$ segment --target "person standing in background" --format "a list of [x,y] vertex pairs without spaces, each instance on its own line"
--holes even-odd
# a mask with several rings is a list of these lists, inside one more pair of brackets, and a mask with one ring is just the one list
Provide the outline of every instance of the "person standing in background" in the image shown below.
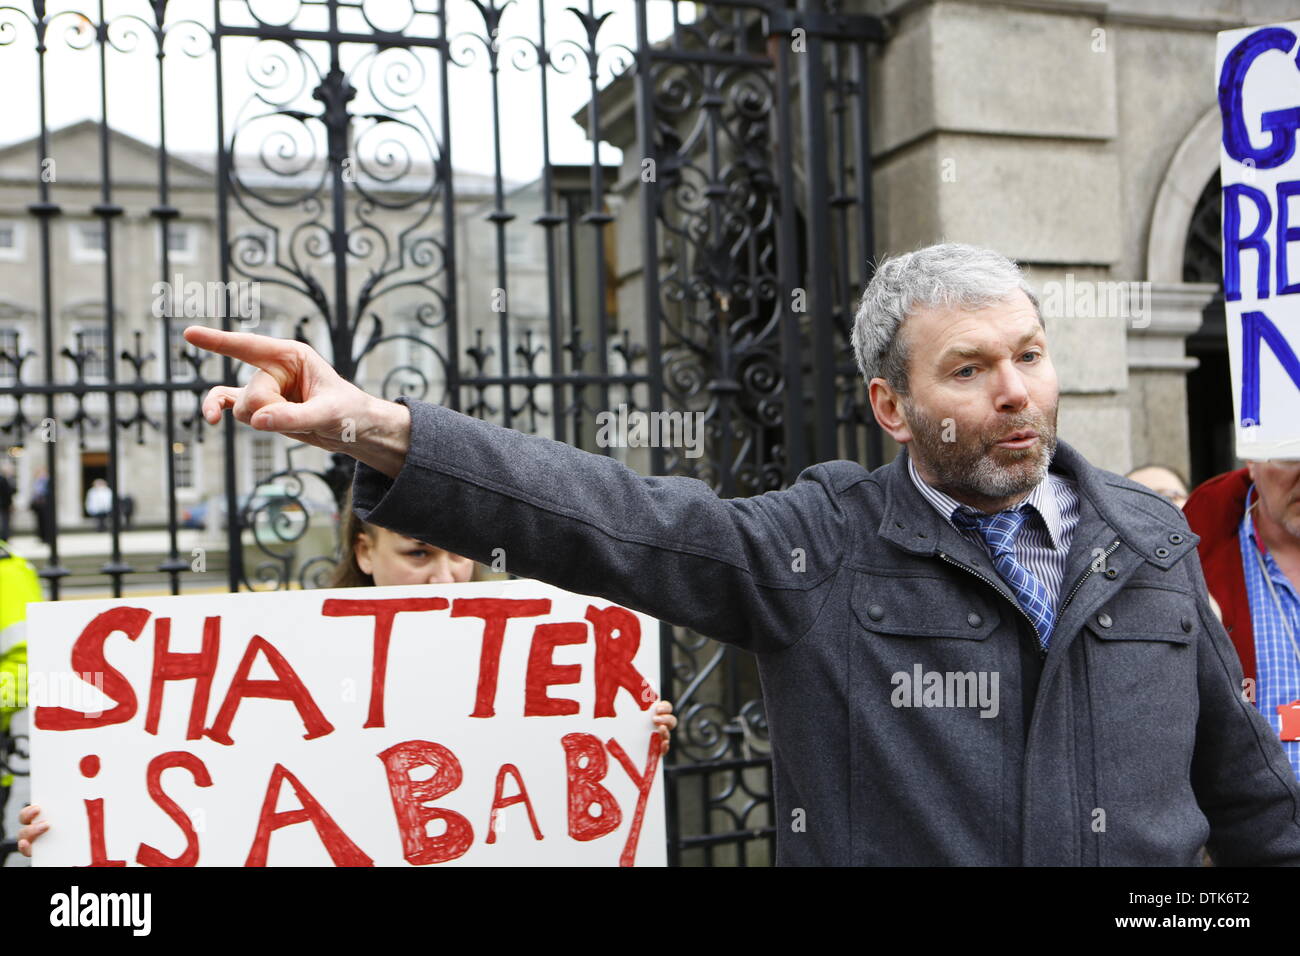
[[1186,503],[1188,496],[1187,486],[1178,473],[1171,468],[1161,465],[1148,464],[1135,468],[1126,475],[1127,478],[1152,489],[1167,499],[1177,507],[1182,508]]
[[1184,509],[1191,530],[1200,537],[1197,547],[1209,590],[1221,609],[1222,621],[1235,647],[1243,672],[1242,696],[1257,707],[1281,742],[1296,775],[1300,779],[1300,682],[1300,508],[1300,461],[1249,461],[1246,467],[1213,477],[1194,489]]
[[106,530],[107,520],[114,503],[113,493],[104,478],[96,478],[86,493],[85,504],[85,509],[88,514],[96,519],[96,530],[101,532]]
[[33,511],[39,537],[45,544],[50,544],[52,539],[52,530],[49,473],[44,467],[39,467],[34,476],[32,490],[29,502],[29,508]]

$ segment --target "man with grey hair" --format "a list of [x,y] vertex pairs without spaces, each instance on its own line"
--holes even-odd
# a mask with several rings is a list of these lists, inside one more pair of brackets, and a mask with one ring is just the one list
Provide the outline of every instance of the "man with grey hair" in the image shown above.
[[[1015,264],[993,251],[946,242],[882,262],[860,303],[852,336],[854,351],[881,423],[894,439],[910,445],[913,476],[919,471],[928,483],[982,509],[998,511],[1042,482],[1055,449],[1056,412],[1055,377],[1047,357],[1043,327],[1037,301]],[[1025,366],[1040,363],[1032,375],[1024,371],[1026,388],[1036,385],[1028,403],[994,419],[989,430],[982,421],[962,428],[951,415],[964,413],[981,387],[975,385],[979,368],[962,360],[977,357],[962,337],[985,320],[976,311],[1009,302],[1015,307],[1003,320],[1024,326]],[[952,354],[940,355],[940,365],[961,364],[957,383],[950,385],[927,360],[942,345]],[[909,377],[912,349],[924,352],[917,370],[924,380],[920,396],[913,394]],[[921,307],[929,307],[926,315],[909,323],[909,335],[900,334],[904,320]],[[970,315],[955,325],[947,319],[956,309]],[[898,413],[910,427],[898,428]]]
[[190,326],[188,342],[259,367],[246,387],[214,387],[202,405],[211,424],[229,407],[238,421],[355,457],[354,503],[362,519],[483,562],[503,547],[511,572],[620,603],[751,651],[758,658],[772,745],[779,864],[1197,865],[1203,843],[1219,864],[1300,864],[1300,793],[1275,735],[1241,695],[1241,668],[1209,605],[1192,535],[1178,510],[1148,489],[1093,466],[1056,435],[1058,385],[1039,312],[1015,265],[993,252],[945,243],[882,262],[863,297],[853,338],[876,419],[905,449],[892,463],[870,472],[854,461],[831,461],[807,468],[789,489],[725,501],[695,478],[641,476],[611,458],[496,426],[421,400],[382,401],[357,390],[305,344]]

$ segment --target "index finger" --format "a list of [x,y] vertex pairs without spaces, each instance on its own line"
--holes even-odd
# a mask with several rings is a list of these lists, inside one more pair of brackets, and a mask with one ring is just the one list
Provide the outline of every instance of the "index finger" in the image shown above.
[[269,364],[280,365],[284,362],[286,345],[285,340],[249,333],[228,332],[194,324],[183,329],[183,336],[187,342],[202,349],[234,358],[262,369]]

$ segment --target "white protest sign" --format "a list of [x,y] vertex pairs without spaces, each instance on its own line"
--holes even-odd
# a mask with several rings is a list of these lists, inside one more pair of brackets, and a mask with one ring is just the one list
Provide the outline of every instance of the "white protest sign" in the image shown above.
[[28,605],[32,796],[52,826],[34,843],[34,865],[664,865],[666,860],[659,736],[652,721],[659,627],[652,617],[531,580],[481,583],[42,602]]
[[1237,457],[1244,459],[1300,459],[1300,238],[1300,158],[1297,154],[1297,132],[1300,122],[1300,22],[1219,32],[1216,62],[1219,103],[1223,125],[1220,150],[1221,163],[1225,308],[1232,375]]

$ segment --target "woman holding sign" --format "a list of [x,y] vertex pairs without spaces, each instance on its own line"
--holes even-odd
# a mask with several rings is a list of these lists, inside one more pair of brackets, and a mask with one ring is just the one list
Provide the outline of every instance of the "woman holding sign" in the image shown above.
[[[471,559],[363,521],[352,508],[350,491],[340,536],[345,543],[344,553],[329,583],[332,588],[464,583],[474,580],[479,566]],[[49,822],[35,819],[41,814],[39,804],[25,806],[19,813],[18,851],[30,858],[32,843],[49,828]],[[662,700],[655,702],[653,720],[662,735],[666,751],[677,722],[670,702]]]

